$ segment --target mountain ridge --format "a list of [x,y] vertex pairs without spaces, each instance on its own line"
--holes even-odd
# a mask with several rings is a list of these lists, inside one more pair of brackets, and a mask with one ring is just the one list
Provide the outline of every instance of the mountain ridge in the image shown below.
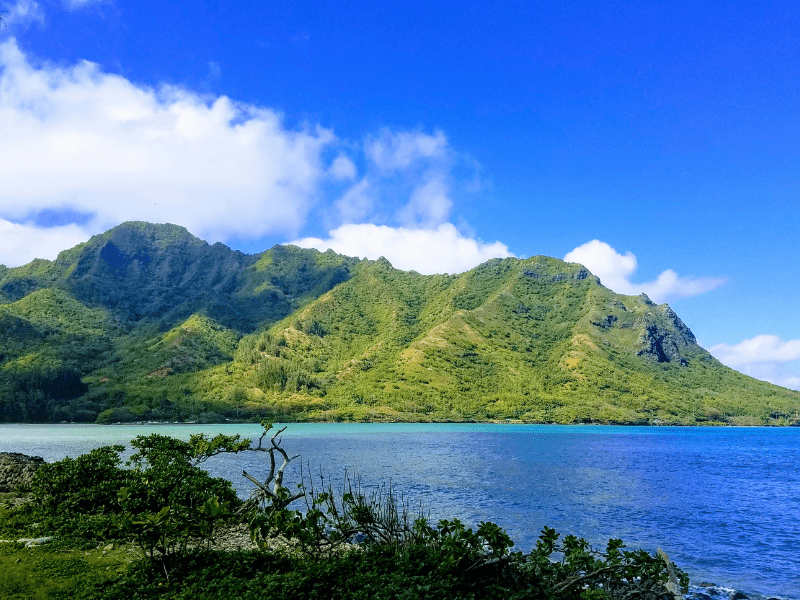
[[0,335],[6,346],[0,353],[0,420],[21,421],[259,418],[323,420],[508,420],[547,422],[789,424],[799,422],[800,393],[747,377],[724,366],[698,345],[693,333],[667,304],[656,305],[646,296],[617,295],[581,265],[549,257],[492,259],[462,274],[428,275],[395,269],[385,258],[373,261],[281,245],[252,256],[200,240],[180,226],[130,222],[114,228],[60,254],[55,261],[37,260],[21,267],[0,269]]

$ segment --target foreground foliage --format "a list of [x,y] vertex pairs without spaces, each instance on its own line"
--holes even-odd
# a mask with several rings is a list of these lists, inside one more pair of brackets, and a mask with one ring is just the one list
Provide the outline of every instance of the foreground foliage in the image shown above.
[[38,523],[39,531],[84,547],[91,547],[99,543],[133,538],[151,558],[157,554],[167,556],[185,548],[191,537],[209,538],[212,534],[214,522],[229,516],[241,503],[228,480],[210,477],[199,465],[209,457],[222,452],[238,452],[249,446],[249,441],[241,442],[238,437],[218,436],[210,440],[201,435],[192,436],[189,442],[156,434],[136,437],[131,444],[137,451],[127,462],[127,468],[123,468],[121,454],[126,449],[120,445],[101,447],[81,456],[43,465],[37,472],[30,487],[33,501],[19,510],[27,513],[29,520]]
[[[192,436],[189,443],[160,435],[140,436],[131,443],[137,451],[122,468],[121,446],[102,447],[82,456],[50,464],[38,471],[30,490],[34,501],[21,507],[0,509],[5,534],[31,531],[60,536],[56,546],[29,549],[10,544],[0,545],[0,591],[5,597],[102,598],[108,599],[187,598],[384,599],[395,598],[581,600],[670,600],[689,582],[685,574],[671,565],[666,555],[626,550],[621,540],[611,539],[603,550],[592,548],[586,540],[545,528],[531,553],[513,552],[514,541],[495,523],[483,522],[473,529],[456,519],[431,523],[420,510],[414,511],[389,486],[364,494],[358,483],[348,480],[342,493],[307,483],[293,493],[282,484],[285,470],[294,458],[281,447],[281,429],[268,437],[269,423],[256,445],[237,436]],[[234,495],[230,482],[210,477],[200,466],[207,458],[223,452],[259,451],[270,455],[265,477],[245,474],[257,486],[250,500],[244,503]],[[237,520],[247,520],[259,551],[221,551],[213,548],[214,528]],[[138,545],[137,559],[120,548]],[[25,573],[33,565],[48,578]],[[305,500],[304,510],[293,509],[293,503]]]

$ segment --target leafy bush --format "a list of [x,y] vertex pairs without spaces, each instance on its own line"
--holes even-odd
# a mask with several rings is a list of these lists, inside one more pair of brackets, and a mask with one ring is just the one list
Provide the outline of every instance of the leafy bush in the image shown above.
[[139,436],[130,443],[137,451],[127,462],[128,468],[123,468],[121,454],[126,448],[119,445],[98,448],[78,457],[47,464],[38,470],[31,485],[31,491],[34,501],[28,509],[31,521],[38,521],[42,530],[83,546],[88,546],[103,541],[136,537],[153,557],[156,550],[164,555],[179,546],[184,548],[189,537],[211,536],[213,521],[228,515],[241,504],[230,482],[220,478],[212,478],[199,465],[209,457],[224,451],[237,452],[249,446],[250,440],[241,441],[238,436],[218,436],[212,439],[198,434],[186,442],[165,436],[154,434],[149,436]]
[[31,484],[33,519],[39,521],[44,531],[81,542],[86,545],[95,544],[99,541],[125,537],[119,526],[120,507],[117,501],[118,489],[130,484],[132,473],[122,467],[120,453],[124,451],[124,446],[116,445],[98,448],[76,458],[69,457],[54,463],[46,463],[37,471]]
[[164,561],[176,552],[185,550],[191,538],[209,539],[213,532],[214,522],[230,516],[232,510],[241,504],[230,482],[224,479],[211,477],[198,466],[209,457],[222,452],[236,452],[249,447],[250,441],[241,442],[238,436],[218,436],[211,440],[202,435],[192,436],[189,442],[156,434],[139,436],[132,441],[132,446],[138,450],[127,462],[133,467],[129,484],[118,491],[122,528],[134,535],[144,554],[151,560],[161,557]]

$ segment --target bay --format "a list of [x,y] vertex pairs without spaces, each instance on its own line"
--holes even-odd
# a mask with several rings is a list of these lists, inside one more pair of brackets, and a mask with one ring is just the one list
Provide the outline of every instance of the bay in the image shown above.
[[[752,598],[771,597],[800,600],[800,472],[800,428],[697,428],[462,424],[290,424],[283,436],[283,446],[292,454],[301,454],[286,474],[289,485],[299,480],[301,463],[305,476],[322,474],[335,488],[341,486],[345,472],[358,477],[366,488],[389,482],[414,505],[421,503],[434,519],[456,517],[472,525],[491,520],[505,528],[522,551],[531,549],[543,526],[584,537],[599,547],[610,538],[622,538],[629,547],[654,551],[659,546],[698,583],[709,580],[721,588],[741,590]],[[42,456],[49,461],[80,454],[92,448],[115,443],[127,444],[134,436],[154,432],[186,439],[193,433],[259,435],[259,425],[140,425],[118,426],[70,425],[0,425],[0,449]],[[252,489],[240,471],[261,474],[266,466],[261,455],[249,453],[214,458],[206,465],[213,474],[230,479],[243,497]]]

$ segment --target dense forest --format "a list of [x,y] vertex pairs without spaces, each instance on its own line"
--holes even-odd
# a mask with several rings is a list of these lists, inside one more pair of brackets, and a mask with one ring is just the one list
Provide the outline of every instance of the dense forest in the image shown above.
[[800,424],[800,393],[759,381],[725,367],[698,345],[693,334],[669,306],[612,292],[581,265],[541,256],[524,259],[493,259],[463,274],[427,276],[395,269],[384,259],[372,261],[281,245],[249,256],[220,244],[209,245],[179,226],[128,222],[61,253],[55,261],[37,260],[18,268],[0,268],[0,422],[82,422],[259,420],[452,421],[485,420],[570,423],[583,422],[643,424]]

